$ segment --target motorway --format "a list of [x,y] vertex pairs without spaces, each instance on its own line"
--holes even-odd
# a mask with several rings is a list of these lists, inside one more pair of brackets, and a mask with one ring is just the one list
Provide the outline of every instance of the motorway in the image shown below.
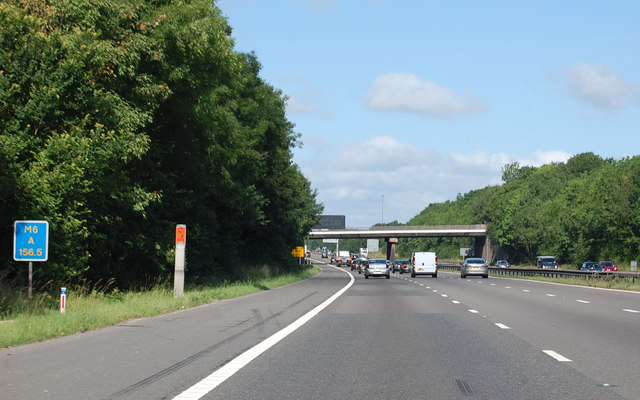
[[[269,291],[156,317],[129,321],[117,326],[36,344],[0,350],[0,399],[164,399],[185,398],[230,399],[640,399],[640,294],[495,277],[460,279],[459,275],[440,271],[437,278],[393,274],[391,279],[367,279],[346,269],[321,264],[323,272],[308,280]],[[301,325],[267,347],[245,365],[220,380],[218,370],[234,366],[238,357],[254,346],[279,336],[283,328]],[[317,313],[304,324],[295,321],[315,308]]]

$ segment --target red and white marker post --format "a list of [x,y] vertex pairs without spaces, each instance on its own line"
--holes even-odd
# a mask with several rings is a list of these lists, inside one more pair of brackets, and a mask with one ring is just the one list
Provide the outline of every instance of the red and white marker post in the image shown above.
[[60,312],[64,314],[66,311],[66,303],[67,291],[66,287],[62,287],[61,289],[60,300]]
[[183,297],[184,285],[185,248],[186,246],[186,225],[178,224],[176,227],[176,243],[175,258],[174,281],[174,298]]

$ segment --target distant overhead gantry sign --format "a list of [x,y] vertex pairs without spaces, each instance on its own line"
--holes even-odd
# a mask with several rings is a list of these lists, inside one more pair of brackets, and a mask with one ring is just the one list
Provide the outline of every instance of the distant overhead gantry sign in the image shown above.
[[312,230],[328,230],[345,229],[345,225],[346,217],[343,215],[319,215],[319,220],[318,224],[312,227]]

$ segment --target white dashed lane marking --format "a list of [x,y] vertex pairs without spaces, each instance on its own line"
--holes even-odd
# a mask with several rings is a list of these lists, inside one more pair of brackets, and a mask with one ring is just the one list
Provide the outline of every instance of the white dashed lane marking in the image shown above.
[[560,362],[571,362],[572,360],[568,358],[567,358],[560,354],[552,350],[542,350],[544,353],[555,359]]

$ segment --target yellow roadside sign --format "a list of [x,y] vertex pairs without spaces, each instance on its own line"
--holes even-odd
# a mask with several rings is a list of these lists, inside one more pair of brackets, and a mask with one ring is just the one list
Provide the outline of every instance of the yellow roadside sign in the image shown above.
[[305,255],[304,247],[302,246],[296,246],[291,252],[292,256],[295,257],[304,257]]

